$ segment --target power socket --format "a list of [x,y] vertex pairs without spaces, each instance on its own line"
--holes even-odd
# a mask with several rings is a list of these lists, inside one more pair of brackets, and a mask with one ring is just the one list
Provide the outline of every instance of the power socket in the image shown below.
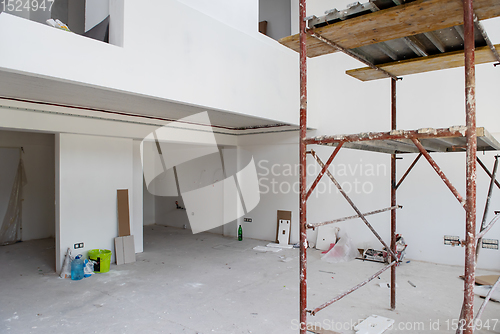
[[493,249],[499,250],[499,240],[497,239],[482,239],[482,248]]
[[252,218],[246,217],[244,218],[244,222],[251,223],[252,222]]
[[74,244],[74,249],[77,249],[84,248],[84,243],[82,242],[80,243],[78,243]]
[[446,245],[450,245],[455,246],[460,244],[460,240],[458,236],[454,236],[446,235],[444,237],[444,244]]

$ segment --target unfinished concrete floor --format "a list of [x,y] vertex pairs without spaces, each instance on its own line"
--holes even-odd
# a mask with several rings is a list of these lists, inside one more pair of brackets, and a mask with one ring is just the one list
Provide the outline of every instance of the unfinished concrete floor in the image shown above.
[[[241,242],[229,238],[207,233],[193,235],[187,230],[153,225],[144,228],[144,253],[138,254],[136,263],[119,266],[112,265],[109,273],[95,275],[80,281],[61,279],[53,272],[54,239],[30,241],[0,248],[0,333],[257,333],[298,333],[298,249],[286,250],[276,253],[261,253],[251,250],[254,246],[268,244],[264,241],[246,239]],[[310,320],[344,333],[355,333],[351,325],[373,314],[395,319],[395,327],[388,333],[451,333],[452,320],[457,318],[461,306],[463,283],[458,277],[463,268],[411,261],[402,265],[398,272],[398,307],[396,311],[389,311],[389,289],[378,285],[389,281],[389,274],[385,273],[360,290],[322,311]],[[309,250],[309,306],[314,307],[368,277],[383,266],[379,263],[355,261],[334,265],[319,260],[321,253],[315,250]],[[489,320],[490,329],[483,329],[475,333],[500,333],[500,303],[490,302],[483,316],[484,321]],[[483,299],[476,297],[476,310]],[[493,274],[489,271],[479,270],[477,274]],[[417,286],[412,288],[408,280]]]

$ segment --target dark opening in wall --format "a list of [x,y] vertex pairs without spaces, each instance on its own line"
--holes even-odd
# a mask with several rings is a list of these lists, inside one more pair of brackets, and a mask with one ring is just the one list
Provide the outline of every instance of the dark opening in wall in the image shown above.
[[291,35],[291,0],[259,0],[259,31],[276,40]]

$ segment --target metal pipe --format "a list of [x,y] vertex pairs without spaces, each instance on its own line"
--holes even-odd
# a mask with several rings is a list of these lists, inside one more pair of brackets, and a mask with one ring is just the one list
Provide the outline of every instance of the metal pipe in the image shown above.
[[[492,220],[481,232],[476,235],[476,240],[479,241],[479,239],[483,238],[485,234],[489,231],[498,220],[500,218],[500,214],[497,214]],[[479,247],[479,242],[478,245],[477,247]]]
[[489,37],[481,22],[479,20],[475,13],[473,13],[473,16],[475,24],[475,28],[477,28],[483,37],[486,42],[488,46],[491,50],[498,63],[500,63],[500,56],[495,47],[489,38]]
[[383,268],[374,274],[366,280],[360,283],[354,287],[341,294],[329,301],[325,303],[311,311],[309,311],[313,316],[317,314],[316,313],[332,304],[348,295],[353,292],[362,287],[377,277],[385,271],[396,264],[397,262],[398,261],[394,261]]
[[409,167],[405,173],[401,178],[399,182],[397,183],[396,188],[397,190],[399,187],[405,179],[421,157],[422,155],[422,153],[419,153],[419,154]]
[[[397,126],[397,109],[396,104],[397,100],[396,87],[397,80],[391,78],[391,130],[396,130]],[[396,153],[391,154],[391,206],[395,206],[397,198],[396,195],[397,188],[396,185],[397,172],[396,167]],[[392,262],[397,261],[396,252],[396,210],[391,210],[391,246],[392,254],[391,260]],[[392,266],[391,269],[391,310],[395,310],[396,306],[396,266]]]
[[464,16],[464,40],[465,74],[466,130],[467,147],[466,152],[466,232],[464,286],[464,307],[463,318],[465,321],[465,334],[473,334],[473,329],[472,324],[474,317],[474,293],[473,291],[475,283],[475,262],[476,244],[475,240],[476,228],[476,165],[477,145],[476,122],[475,70],[475,54],[474,21],[473,0],[463,0]]
[[305,141],[307,133],[307,47],[306,43],[307,39],[305,18],[306,16],[306,0],[299,0],[299,7],[300,58],[300,137],[299,146],[300,176],[299,180],[300,196],[299,200],[300,238],[300,253],[299,257],[300,283],[299,290],[300,334],[306,334],[307,330],[307,240],[306,217],[306,184],[307,180],[306,167],[306,155],[307,147]]
[[337,50],[342,52],[359,61],[363,63],[373,69],[382,73],[386,76],[395,80],[401,79],[377,66],[365,59],[355,53],[349,49],[343,47],[328,39],[324,37],[319,34],[315,33],[313,29],[307,29],[307,33],[314,38],[328,45]]
[[[487,216],[493,191],[494,181],[496,178],[497,171],[498,165],[498,156],[495,156],[495,160],[491,179],[490,180],[489,188],[487,197],[483,214],[481,226],[480,231],[481,233],[486,227],[486,220]],[[477,264],[478,255],[482,245],[482,237],[476,237],[477,242],[476,247],[476,257],[475,259]]]
[[412,138],[412,140],[416,146],[428,161],[433,168],[441,178],[455,196],[462,206],[465,206],[465,201],[440,168],[430,155],[425,149],[417,138]]
[[[476,159],[479,164],[490,178],[492,178],[492,175],[484,164],[479,158],[480,157],[476,157]],[[494,181],[496,186],[500,189],[500,183],[495,179]]]
[[477,322],[480,318],[487,304],[496,288],[499,286],[500,282],[500,276],[492,287],[485,298],[474,320],[474,329]]
[[340,150],[343,144],[343,142],[339,143],[336,148],[316,178],[308,191],[306,195],[306,200],[307,200],[319,182],[322,177],[324,176],[326,169],[328,169],[331,163],[336,156]]
[[[346,221],[352,219],[360,218],[360,216],[358,215],[351,215],[353,216],[349,216],[329,221],[322,222],[320,223],[311,224],[307,224],[307,228],[311,228],[314,229],[318,227],[330,224]],[[394,210],[402,208],[403,207],[399,205],[395,205],[397,206],[394,206],[382,209],[369,212],[362,214],[366,217],[367,216],[376,214],[392,210]]]
[[[330,178],[342,195],[347,201],[355,211],[359,217],[372,232],[392,256],[397,257],[393,251],[381,237],[367,220],[361,212],[346,193],[338,182],[327,168],[326,172],[329,178]],[[325,166],[324,165],[320,158],[316,154],[313,150],[311,153],[321,167]]]

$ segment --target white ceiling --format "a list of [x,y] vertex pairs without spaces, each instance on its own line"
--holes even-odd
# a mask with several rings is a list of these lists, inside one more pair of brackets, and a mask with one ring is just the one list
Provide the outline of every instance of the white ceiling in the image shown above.
[[279,122],[258,118],[238,115],[233,113],[187,105],[145,96],[87,86],[70,82],[62,82],[54,79],[37,77],[0,70],[0,96],[25,100],[51,103],[69,106],[81,107],[155,117],[175,120],[204,111],[208,111],[212,125],[222,126],[232,128],[257,127],[275,124]]

